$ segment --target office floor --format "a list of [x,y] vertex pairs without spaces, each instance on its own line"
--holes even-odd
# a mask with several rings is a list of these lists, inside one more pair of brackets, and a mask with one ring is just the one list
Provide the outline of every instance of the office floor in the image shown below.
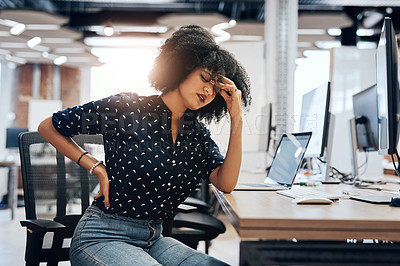
[[[24,208],[17,208],[14,220],[11,220],[11,213],[9,209],[4,210],[0,210],[0,265],[19,266],[24,265],[24,258],[26,231],[20,226],[19,221],[25,219]],[[224,221],[227,229],[225,233],[213,240],[209,252],[209,254],[226,262],[233,266],[238,265],[239,257],[239,238],[236,232],[225,216],[221,214],[219,218]],[[200,244],[198,250],[204,251],[204,245]],[[60,263],[60,265],[69,265],[69,263]]]

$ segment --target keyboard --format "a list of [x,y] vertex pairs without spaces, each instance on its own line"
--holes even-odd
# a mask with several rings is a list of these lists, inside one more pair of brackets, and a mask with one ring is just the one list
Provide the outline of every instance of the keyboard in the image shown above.
[[339,194],[335,194],[319,190],[314,188],[306,187],[298,187],[287,190],[282,190],[276,191],[276,193],[285,196],[295,199],[295,198],[310,197],[322,197],[330,199],[336,201],[334,200],[339,200],[340,196]]

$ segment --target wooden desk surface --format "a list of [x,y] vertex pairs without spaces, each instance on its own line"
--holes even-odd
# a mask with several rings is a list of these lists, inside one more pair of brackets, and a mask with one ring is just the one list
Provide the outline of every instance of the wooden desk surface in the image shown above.
[[[346,198],[342,198],[337,202],[327,205],[298,205],[292,202],[291,198],[280,195],[273,191],[237,191],[223,194],[213,187],[219,201],[242,240],[290,240],[294,239],[301,240],[321,240],[372,239],[400,241],[400,208],[392,207],[385,205],[366,203]],[[315,188],[341,194],[344,191],[356,191],[351,185],[339,184],[341,185],[323,185]],[[264,179],[265,174],[255,174],[241,173],[239,181],[259,181]],[[357,190],[364,194],[378,194],[383,192],[368,190]],[[400,184],[391,184],[386,188],[398,191]]]

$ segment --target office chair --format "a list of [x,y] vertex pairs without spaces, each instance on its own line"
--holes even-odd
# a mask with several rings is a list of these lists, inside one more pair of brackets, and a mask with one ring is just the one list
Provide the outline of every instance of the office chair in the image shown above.
[[[47,262],[47,265],[58,265],[58,261],[69,261],[69,241],[81,216],[91,202],[92,192],[98,184],[97,176],[89,175],[87,170],[81,167],[58,152],[44,139],[36,132],[27,132],[19,135],[19,144],[24,195],[26,220],[20,221],[21,225],[27,228],[27,238],[25,256],[26,265],[37,265],[41,262]],[[75,142],[86,150],[90,150],[104,143],[101,135],[78,135],[73,138]]]
[[[180,241],[193,249],[197,249],[198,245],[200,241],[205,241],[205,253],[208,254],[209,248],[212,240],[227,230],[223,222],[213,215],[213,207],[204,201],[194,197],[188,197],[183,204],[180,205],[174,216],[166,220],[163,225],[163,236],[170,236]],[[189,208],[185,206],[190,206]]]

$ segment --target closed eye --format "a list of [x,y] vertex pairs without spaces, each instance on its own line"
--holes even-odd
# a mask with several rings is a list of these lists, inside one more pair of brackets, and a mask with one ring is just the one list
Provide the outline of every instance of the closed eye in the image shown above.
[[210,82],[211,80],[210,76],[209,78],[205,77],[205,75],[201,74],[201,78],[206,82]]

